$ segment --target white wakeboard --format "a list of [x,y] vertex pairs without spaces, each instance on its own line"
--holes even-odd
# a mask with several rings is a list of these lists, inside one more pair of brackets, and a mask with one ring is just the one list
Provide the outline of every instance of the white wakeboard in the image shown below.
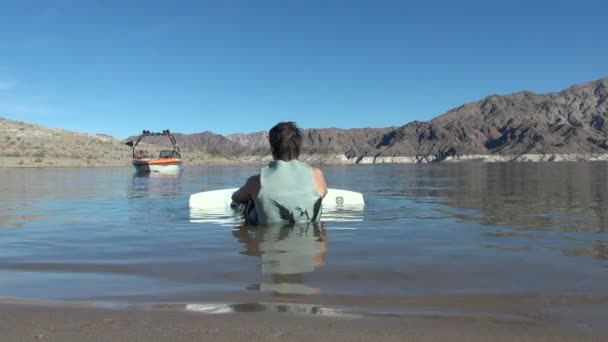
[[[216,190],[208,191],[191,194],[189,201],[191,223],[192,222],[219,223],[232,224],[236,223],[235,220],[234,210],[231,206],[232,202],[231,196],[238,188]],[[363,220],[362,212],[365,205],[364,199],[361,193],[352,191],[337,189],[328,189],[328,193],[324,198],[322,202],[322,212],[321,221],[339,221],[346,222]]]
[[[239,189],[237,188],[230,189],[225,189],[201,192],[192,194],[189,200],[189,207],[200,209],[230,208],[232,202],[231,195]],[[324,198],[322,202],[322,208],[345,206],[345,207],[358,206],[364,206],[363,194],[352,191],[336,189],[328,189],[328,193]]]

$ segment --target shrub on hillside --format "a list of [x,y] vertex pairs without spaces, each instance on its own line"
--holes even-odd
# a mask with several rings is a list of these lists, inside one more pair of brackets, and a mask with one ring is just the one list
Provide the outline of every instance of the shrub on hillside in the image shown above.
[[46,151],[44,150],[40,150],[38,151],[33,153],[32,156],[38,158],[44,158],[46,154]]

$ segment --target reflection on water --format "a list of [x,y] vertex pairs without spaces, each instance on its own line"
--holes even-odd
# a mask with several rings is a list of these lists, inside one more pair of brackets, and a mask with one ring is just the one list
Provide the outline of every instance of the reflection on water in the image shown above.
[[[567,256],[590,257],[600,260],[606,260],[606,238],[601,238],[608,230],[608,163],[584,163],[528,164],[483,164],[473,168],[465,164],[460,168],[448,169],[447,177],[449,181],[446,189],[437,190],[437,195],[444,199],[444,203],[458,210],[452,210],[456,216],[462,219],[477,221],[492,227],[505,226],[512,229],[494,232],[493,239],[499,238],[524,241],[515,246],[497,245],[501,249],[510,248],[514,251],[528,249],[535,244],[531,241],[538,240],[537,246],[544,239],[548,238],[554,241],[561,239],[573,240],[568,243],[559,243],[554,246]],[[588,239],[582,236],[571,235],[557,236],[554,232],[601,234],[595,239]],[[587,245],[574,247],[568,245],[577,240]],[[474,210],[470,216],[465,210]]]
[[[125,189],[120,181],[121,186],[116,186],[117,177],[123,179],[124,174],[119,169],[113,168],[104,169],[102,177],[97,177],[99,170],[86,169],[55,168],[57,169],[1,169],[2,177],[0,177],[0,228],[23,228],[34,226],[52,226],[84,221],[102,213],[106,215],[115,213],[117,200],[124,198]],[[98,209],[103,208],[104,212],[98,211],[91,213],[92,208]]]
[[255,228],[241,227],[233,231],[233,234],[243,246],[243,254],[250,256],[261,257],[261,271],[263,275],[269,276],[268,280],[261,283],[256,286],[260,291],[266,291],[281,294],[318,294],[320,290],[305,284],[305,275],[324,265],[323,256],[327,250],[327,236],[322,224],[311,224],[302,226],[272,227],[261,227]]
[[[237,226],[245,221],[242,214],[242,207],[231,208],[227,207],[216,207],[214,208],[189,208],[190,223],[207,223],[232,227]],[[335,206],[322,209],[321,222],[361,222],[364,218],[364,206],[354,205],[356,206]]]
[[365,210],[365,205],[342,205],[340,206],[335,206],[331,207],[323,208],[321,219],[324,222],[360,222],[364,220]]
[[228,208],[210,208],[206,209],[194,208],[189,208],[190,222],[194,223],[214,224],[220,226],[231,227],[237,226],[245,222],[242,214],[239,210]]
[[608,227],[608,163],[579,162],[581,163],[531,163],[463,164],[452,167],[437,167],[425,169],[413,169],[414,188],[406,190],[407,195],[416,198],[431,196],[452,208],[465,210],[451,212],[456,216],[477,221],[490,225],[508,225],[524,230],[553,230],[579,232],[604,233]]
[[608,241],[598,241],[589,248],[567,249],[562,250],[565,255],[572,256],[588,256],[593,257],[600,260],[608,260]]
[[[155,221],[170,222],[176,215],[177,203],[173,202],[181,194],[181,172],[165,172],[137,173],[132,174],[132,182],[129,184],[127,194],[129,211],[129,220],[130,224],[148,225]],[[143,228],[148,230],[148,227]]]
[[298,314],[321,316],[344,317],[348,317],[352,318],[361,316],[343,310],[324,306],[298,303],[242,303],[228,304],[207,303],[203,304],[189,304],[185,306],[185,310],[189,311],[207,314],[224,314],[236,312],[258,312],[267,311],[283,313]]
[[147,198],[164,197],[173,198],[181,191],[181,172],[166,172],[162,173],[158,172],[144,173],[139,173],[137,172],[132,175],[132,182],[128,191],[128,198]]
[[[608,242],[608,162],[565,162],[561,163],[467,163],[448,165],[422,165],[418,167],[404,167],[399,175],[392,166],[385,169],[386,175],[380,175],[387,180],[369,192],[378,194],[378,199],[387,205],[383,219],[387,220],[411,217],[430,219],[448,218],[454,222],[462,221],[482,224],[487,228],[479,234],[484,239],[480,246],[515,252],[521,252],[549,248],[559,250],[563,255],[592,257],[599,260],[605,260],[605,247]],[[393,212],[390,200],[402,203],[409,200],[400,210]],[[432,210],[422,212],[421,205]],[[374,213],[366,218],[376,219]],[[583,234],[598,234],[593,237]],[[394,186],[387,187],[387,182]]]

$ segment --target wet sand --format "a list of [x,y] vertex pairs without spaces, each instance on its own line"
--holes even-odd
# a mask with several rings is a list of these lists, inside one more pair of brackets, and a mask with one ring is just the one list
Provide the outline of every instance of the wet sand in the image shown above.
[[[139,306],[126,309],[108,309],[84,303],[42,302],[4,299],[0,303],[0,341],[195,341],[202,340],[229,341],[444,341],[606,341],[608,334],[570,313],[568,320],[558,321],[539,316],[454,315],[430,314],[401,314],[328,316],[267,311],[239,312],[212,314],[187,311],[178,305]],[[433,305],[458,304],[458,299],[442,299]],[[476,306],[495,305],[482,298],[472,302]],[[512,305],[525,305],[525,300]]]

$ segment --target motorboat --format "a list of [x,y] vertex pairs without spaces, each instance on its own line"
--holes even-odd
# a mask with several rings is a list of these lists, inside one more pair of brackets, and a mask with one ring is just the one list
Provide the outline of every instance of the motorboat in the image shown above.
[[[181,171],[183,163],[181,156],[179,147],[177,145],[176,140],[169,130],[164,130],[161,132],[152,132],[144,130],[136,141],[129,141],[125,143],[132,147],[132,163],[138,173],[161,172],[177,172]],[[142,150],[136,151],[137,146],[144,137],[149,137],[152,136],[167,136],[173,145],[173,149],[169,150],[161,150],[159,154],[158,158],[150,158],[147,151]]]

